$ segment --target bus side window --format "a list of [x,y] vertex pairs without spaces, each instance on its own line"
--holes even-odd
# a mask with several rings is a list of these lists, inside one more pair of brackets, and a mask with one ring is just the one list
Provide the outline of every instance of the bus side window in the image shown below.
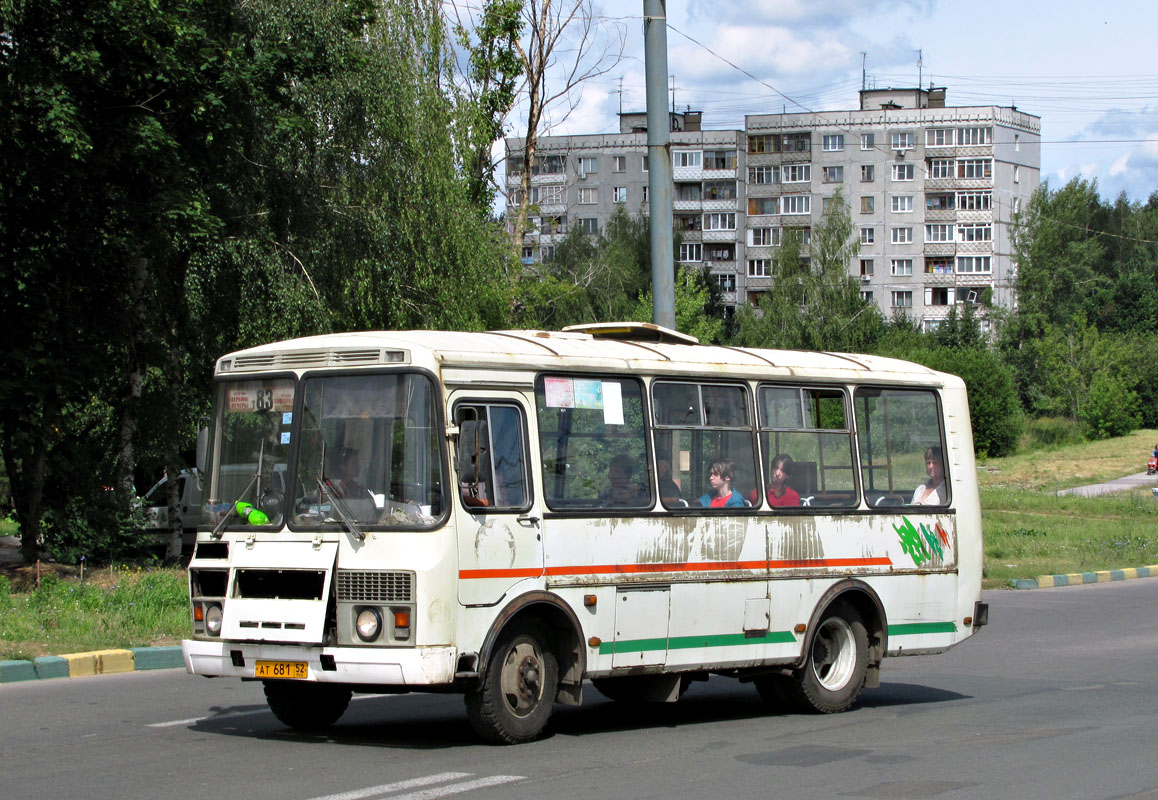
[[862,477],[866,500],[869,506],[878,508],[905,505],[945,506],[950,503],[948,465],[943,449],[942,416],[936,393],[929,390],[893,388],[861,387],[856,390],[855,398]]
[[529,505],[530,492],[528,486],[525,427],[521,410],[513,405],[488,404],[484,405],[459,405],[454,414],[459,427],[455,467],[458,475],[459,493],[463,505],[473,509],[488,509],[498,511],[525,510]]

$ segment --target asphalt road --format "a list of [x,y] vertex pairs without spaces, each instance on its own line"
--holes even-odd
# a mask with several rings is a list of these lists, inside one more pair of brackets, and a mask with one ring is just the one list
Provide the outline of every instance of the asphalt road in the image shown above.
[[487,747],[475,742],[458,696],[415,695],[358,699],[328,736],[303,736],[284,729],[266,710],[259,685],[191,677],[174,670],[0,685],[0,798],[244,798],[250,800],[497,798],[943,798],[1158,798],[1158,594],[1158,578],[1027,592],[990,592],[991,625],[972,640],[944,655],[888,660],[880,689],[866,691],[859,708],[837,716],[777,715],[766,710],[752,688],[719,678],[693,687],[678,704],[634,710],[604,700],[590,688],[583,708],[557,707],[549,738],[519,747]]

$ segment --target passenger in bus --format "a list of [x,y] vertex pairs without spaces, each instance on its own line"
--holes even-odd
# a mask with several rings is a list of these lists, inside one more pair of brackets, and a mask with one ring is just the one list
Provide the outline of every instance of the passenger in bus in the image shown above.
[[801,505],[800,494],[789,486],[793,462],[791,456],[786,454],[778,454],[771,463],[769,472],[770,482],[766,488],[766,495],[769,505],[773,507],[797,507]]
[[646,504],[648,497],[648,490],[636,480],[636,462],[629,454],[619,454],[612,458],[608,470],[608,489],[599,496],[604,505],[623,506],[636,506]]
[[911,505],[943,505],[947,498],[942,450],[940,446],[931,446],[925,452],[926,469],[928,477],[925,482],[918,486],[914,493],[911,501]]
[[657,467],[659,494],[665,505],[685,505],[680,487],[673,477],[671,461],[664,457],[658,457],[657,462]]
[[735,463],[729,460],[717,460],[712,463],[709,470],[709,479],[710,491],[699,498],[700,505],[704,507],[720,508],[725,507],[744,507],[748,505],[740,494],[732,490],[732,482],[735,477]]
[[344,447],[337,450],[335,458],[331,462],[330,476],[326,480],[327,487],[333,492],[336,497],[343,499],[360,499],[368,496],[368,491],[365,485],[360,482],[361,466],[358,452],[356,448]]

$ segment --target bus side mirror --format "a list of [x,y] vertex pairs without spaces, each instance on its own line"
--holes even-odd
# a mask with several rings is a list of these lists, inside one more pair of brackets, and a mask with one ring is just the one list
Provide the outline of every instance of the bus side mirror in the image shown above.
[[206,470],[206,463],[209,435],[209,431],[207,427],[202,427],[198,433],[196,443],[196,466],[199,473],[205,474]]

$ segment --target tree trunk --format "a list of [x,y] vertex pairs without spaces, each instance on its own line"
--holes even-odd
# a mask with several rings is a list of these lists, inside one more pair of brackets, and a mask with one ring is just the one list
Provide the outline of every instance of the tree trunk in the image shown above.
[[39,545],[42,517],[42,504],[48,445],[44,438],[35,432],[28,433],[34,439],[29,452],[18,455],[14,434],[10,429],[4,428],[3,455],[21,540],[21,554],[25,563],[34,563],[39,557]]
[[[184,527],[187,521],[185,516],[194,510],[181,508],[182,495],[179,477],[180,468],[179,457],[179,437],[176,431],[172,431],[165,441],[165,458],[168,490],[167,495],[169,535],[165,559],[174,562],[180,560],[182,553]],[[170,325],[166,400],[168,407],[168,419],[173,427],[181,421],[180,405],[180,392],[184,383],[182,379],[180,353],[178,345],[179,337],[175,325]],[[196,476],[190,476],[187,480],[197,480]]]

